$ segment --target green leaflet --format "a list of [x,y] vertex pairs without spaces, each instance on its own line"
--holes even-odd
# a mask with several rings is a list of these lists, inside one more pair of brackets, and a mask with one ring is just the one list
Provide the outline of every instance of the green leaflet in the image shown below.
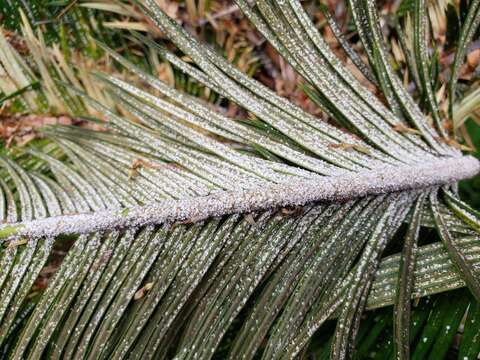
[[[476,304],[463,288],[443,295],[427,297],[420,300],[418,304],[412,306],[412,334],[410,342],[413,358],[425,358],[434,359],[438,357],[455,356],[454,352],[458,342],[459,347],[471,352],[463,352],[457,355],[462,359],[462,355],[467,355],[469,359],[478,355],[478,343],[470,337],[479,330],[476,321],[463,323],[458,314],[466,315],[469,320],[475,316]],[[361,323],[358,337],[356,358],[367,358],[380,359],[391,358],[395,356],[391,344],[393,340],[392,322],[390,316],[392,309],[388,307],[367,314]],[[326,355],[331,338],[324,337],[318,344],[319,349],[311,350],[306,353],[317,358],[327,359]],[[455,302],[458,306],[452,307],[451,302]],[[463,335],[468,334],[469,338]]]
[[476,300],[480,302],[480,278],[477,271],[465,256],[459,249],[455,243],[453,238],[445,224],[444,220],[438,211],[438,201],[434,195],[430,195],[430,201],[431,209],[439,234],[453,262],[458,268],[461,273],[462,273],[466,283]]
[[416,258],[418,247],[418,239],[422,214],[420,213],[424,203],[424,196],[421,195],[412,211],[412,218],[405,238],[400,265],[394,310],[395,324],[394,328],[395,336],[395,340],[396,357],[399,359],[408,359],[410,352],[410,314],[411,310],[410,306],[412,295],[415,265],[416,265]]
[[448,86],[449,94],[449,114],[452,116],[454,100],[456,96],[455,91],[458,80],[458,75],[460,67],[463,63],[467,47],[467,46],[471,41],[480,24],[480,1],[476,0],[472,0],[469,5],[467,16],[460,31],[460,36],[458,41],[457,48],[452,66],[452,72]]
[[435,89],[433,86],[431,79],[432,75],[429,70],[430,66],[428,59],[427,48],[427,33],[428,19],[426,13],[426,2],[422,0],[416,0],[414,10],[414,54],[416,59],[417,69],[419,76],[422,92],[426,94],[428,104],[437,129],[441,136],[446,137],[445,129],[440,117],[438,105],[435,95]]
[[[371,61],[375,63],[379,70],[377,73],[385,79],[381,82],[388,93],[392,93],[401,110],[416,129],[420,131],[427,142],[435,149],[441,153],[448,150],[444,149],[444,146],[435,139],[436,133],[431,127],[427,125],[417,105],[400,82],[393,70],[389,62],[384,43],[379,26],[378,14],[375,8],[375,3],[369,0],[361,1],[351,1],[349,2],[358,28],[362,28],[364,33],[362,40],[365,46],[370,41],[373,41],[372,48]],[[360,26],[362,21],[366,21],[369,25],[364,27]],[[365,39],[369,36],[369,40]]]

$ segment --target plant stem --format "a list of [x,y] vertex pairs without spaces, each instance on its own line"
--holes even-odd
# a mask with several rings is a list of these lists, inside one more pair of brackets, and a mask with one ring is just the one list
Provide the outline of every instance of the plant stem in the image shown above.
[[158,224],[167,224],[182,221],[193,222],[234,213],[246,213],[289,206],[301,206],[316,202],[339,202],[361,197],[402,191],[424,189],[431,187],[454,183],[460,180],[472,177],[480,171],[480,162],[472,156],[441,158],[427,163],[384,167],[380,169],[329,177],[319,177],[309,180],[301,180],[278,184],[271,184],[247,190],[217,192],[211,195],[177,200],[166,200],[142,206],[135,206],[130,208],[105,210],[84,214],[58,216],[26,222],[0,226],[0,241],[25,237],[29,238],[54,237],[63,234],[81,234]]

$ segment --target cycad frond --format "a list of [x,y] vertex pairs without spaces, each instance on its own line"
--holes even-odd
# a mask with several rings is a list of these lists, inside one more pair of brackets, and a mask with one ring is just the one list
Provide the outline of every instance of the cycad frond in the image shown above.
[[[219,54],[200,43],[165,14],[153,0],[146,0],[144,10],[173,43],[198,66],[193,66],[144,36],[133,34],[195,80],[245,109],[253,119],[240,120],[227,117],[201,100],[171,88],[102,44],[98,45],[143,82],[140,87],[110,74],[95,74],[115,106],[88,95],[64,82],[54,84],[107,118],[107,132],[60,126],[43,129],[48,145],[1,158],[0,214],[5,224],[0,226],[0,349],[3,357],[22,358],[212,358],[227,336],[234,335],[228,346],[229,358],[291,358],[300,355],[319,328],[330,319],[337,319],[330,352],[332,359],[352,357],[363,311],[394,304],[395,351],[398,359],[410,356],[410,299],[467,286],[475,300],[480,302],[480,215],[459,199],[455,183],[478,173],[480,163],[451,146],[427,76],[428,59],[422,37],[426,28],[425,13],[420,11],[414,24],[419,79],[434,120],[432,126],[392,69],[373,0],[353,0],[348,2],[370,63],[363,70],[385,96],[386,104],[369,91],[340,61],[314,27],[298,0],[279,1],[259,0],[252,6],[244,0],[235,1],[246,16],[305,80],[307,87],[324,111],[349,131],[320,121],[235,68]],[[66,255],[44,290],[37,284],[52,254],[67,247]],[[436,232],[432,244],[419,244],[420,234],[430,228]],[[385,250],[403,241],[403,253],[385,257]],[[478,332],[478,325],[470,325],[468,339]],[[417,10],[422,10],[426,2],[418,0]]]

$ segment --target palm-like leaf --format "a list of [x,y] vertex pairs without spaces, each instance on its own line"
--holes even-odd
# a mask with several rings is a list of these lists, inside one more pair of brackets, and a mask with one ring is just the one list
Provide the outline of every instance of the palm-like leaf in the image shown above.
[[[410,300],[415,298],[467,286],[476,300],[480,302],[480,217],[457,197],[455,182],[478,172],[478,162],[449,146],[427,74],[428,61],[422,40],[426,24],[422,10],[415,21],[419,81],[427,97],[435,126],[431,125],[392,70],[379,25],[374,1],[352,0],[350,6],[371,67],[358,64],[385,95],[388,106],[368,91],[343,65],[321,37],[297,0],[280,1],[258,0],[253,8],[244,0],[236,1],[240,9],[306,81],[308,90],[324,111],[348,129],[349,133],[322,122],[237,70],[216,52],[202,45],[160,10],[153,0],[146,0],[144,10],[159,27],[198,67],[186,63],[167,49],[138,34],[134,35],[156,49],[162,57],[223,97],[237,103],[252,115],[252,121],[240,121],[227,117],[201,101],[167,86],[100,43],[104,50],[148,85],[146,90],[107,74],[96,74],[118,106],[131,115],[122,117],[112,108],[63,83],[56,86],[81,97],[109,120],[107,133],[68,127],[45,128],[48,145],[13,158],[1,157],[2,171],[0,213],[6,224],[0,227],[3,244],[0,254],[0,348],[4,357],[23,358],[122,358],[212,358],[229,329],[235,329],[228,356],[232,358],[290,358],[301,353],[318,329],[329,319],[337,318],[330,354],[334,359],[352,356],[363,310],[395,304],[395,344],[398,358],[409,357]],[[30,292],[52,254],[72,241],[68,235],[78,235],[44,291]],[[436,229],[439,241],[418,247],[421,229]],[[398,240],[404,241],[403,253],[384,258],[384,249]],[[418,0],[417,10],[426,5]]]

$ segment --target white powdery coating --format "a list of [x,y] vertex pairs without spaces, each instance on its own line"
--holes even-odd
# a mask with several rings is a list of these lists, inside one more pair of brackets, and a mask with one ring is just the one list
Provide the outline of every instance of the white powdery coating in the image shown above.
[[104,210],[86,214],[53,217],[14,224],[7,224],[0,226],[0,232],[5,229],[18,226],[17,232],[6,239],[25,237],[33,238],[46,237],[53,237],[63,234],[84,234],[100,231],[168,223],[179,221],[197,221],[212,217],[236,213],[244,213],[288,206],[300,206],[317,201],[341,201],[361,197],[448,184],[476,175],[480,170],[480,162],[471,155],[457,158],[444,158],[420,165],[391,167],[337,176],[318,178],[313,181],[300,180],[285,184],[266,185],[248,190],[219,192],[211,195],[177,200],[167,200],[143,206],[138,206],[122,210]]

